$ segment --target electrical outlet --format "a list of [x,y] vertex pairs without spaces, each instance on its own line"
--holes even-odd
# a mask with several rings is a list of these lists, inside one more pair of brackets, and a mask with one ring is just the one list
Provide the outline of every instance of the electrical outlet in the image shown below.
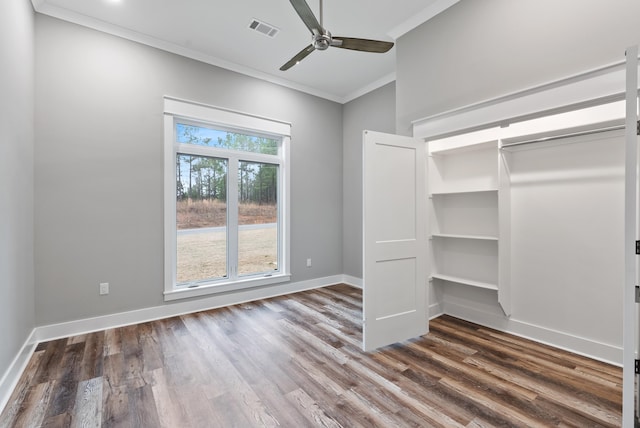
[[109,294],[109,283],[100,283],[99,286],[99,294],[101,295],[105,295]]
[[306,265],[307,267],[311,267],[312,266],[312,262],[311,258],[307,258]]

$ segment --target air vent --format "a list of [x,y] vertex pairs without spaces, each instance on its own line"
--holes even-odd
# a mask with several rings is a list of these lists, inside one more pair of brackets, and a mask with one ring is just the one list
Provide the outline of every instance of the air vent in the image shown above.
[[249,28],[258,32],[266,36],[273,38],[278,34],[280,30],[276,27],[272,25],[256,19],[252,19],[251,23],[249,24]]

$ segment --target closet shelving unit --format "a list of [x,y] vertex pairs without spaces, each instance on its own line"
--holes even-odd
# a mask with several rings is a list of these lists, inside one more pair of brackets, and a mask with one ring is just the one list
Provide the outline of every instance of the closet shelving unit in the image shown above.
[[431,279],[446,286],[451,283],[500,292],[499,241],[500,232],[499,219],[500,158],[497,130],[487,130],[477,135],[471,134],[437,140],[428,141],[429,185],[432,270]]

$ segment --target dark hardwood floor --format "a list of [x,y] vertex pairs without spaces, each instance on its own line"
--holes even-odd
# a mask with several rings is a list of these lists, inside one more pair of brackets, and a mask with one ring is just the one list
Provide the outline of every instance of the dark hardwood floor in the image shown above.
[[429,335],[371,353],[361,352],[361,291],[345,285],[338,286],[43,343],[38,346],[10,401],[0,416],[0,427],[96,427],[252,427],[273,426],[296,427],[405,427],[481,427],[500,426],[517,427],[560,426],[588,427],[621,425],[621,369],[612,366],[446,316],[431,321]]

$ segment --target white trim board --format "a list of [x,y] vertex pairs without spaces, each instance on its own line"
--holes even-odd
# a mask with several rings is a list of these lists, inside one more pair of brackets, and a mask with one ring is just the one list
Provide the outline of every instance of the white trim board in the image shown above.
[[622,367],[622,348],[617,346],[594,341],[589,339],[550,329],[511,318],[507,319],[503,316],[458,303],[442,301],[443,313],[458,318],[540,343],[620,367]]
[[563,79],[452,110],[413,121],[413,136],[417,138],[434,139],[497,126],[503,127],[510,124],[549,115],[625,99],[625,73],[624,62],[609,65],[582,73]]
[[363,279],[349,275],[343,275],[343,280],[342,282],[346,284],[356,288],[363,289]]
[[[37,342],[34,340],[35,328],[28,337],[8,368],[7,370],[0,379],[0,414],[4,411],[7,404],[13,392],[17,385],[22,374],[26,368],[36,348]],[[12,413],[19,411],[19,408],[5,409]]]
[[434,303],[429,304],[428,315],[429,320],[432,320],[440,316],[445,314],[442,302],[438,302]]
[[[155,48],[261,80],[332,101],[341,104],[345,104],[359,97],[377,89],[396,79],[395,72],[388,74],[349,93],[345,94],[339,94],[325,91],[305,84],[297,83],[285,78],[270,73],[264,72],[192,49],[175,43],[164,40],[85,15],[53,4],[44,0],[30,0],[36,12],[76,24],[108,34]],[[387,34],[395,40],[459,2],[459,0],[432,0],[428,6],[394,28]]]
[[47,341],[82,334],[151,321],[207,310],[239,304],[257,300],[279,296],[343,283],[343,275],[336,275],[327,277],[277,285],[277,286],[240,290],[234,293],[214,295],[205,298],[125,312],[37,327],[34,337],[37,342]]
[[406,21],[397,26],[389,31],[387,34],[395,40],[417,27],[421,25],[459,2],[459,0],[435,0],[423,10],[417,13]]
[[[501,314],[483,311],[473,307],[445,301],[441,301],[429,304],[429,321],[445,314],[511,334],[573,353],[591,358],[621,367],[622,363],[622,348],[616,346],[594,341],[589,339],[550,329],[515,319],[507,319]],[[346,276],[344,283],[357,287],[362,287],[362,279]],[[356,282],[361,285],[356,285],[351,282]]]
[[227,70],[315,96],[342,104],[346,103],[342,96],[317,89],[307,85],[297,83],[274,75],[256,70],[250,67],[241,65],[171,42],[163,40],[100,20],[48,3],[43,0],[31,0],[36,12],[79,25],[124,39],[184,57],[192,59]]
[[633,251],[634,240],[638,239],[638,139],[637,132],[638,110],[638,45],[627,48],[626,78],[625,139],[625,177],[624,246],[625,250],[624,259],[623,301],[623,360],[622,423],[624,427],[637,426],[639,406],[636,369],[638,342],[638,307],[634,293],[638,278],[638,257]]

